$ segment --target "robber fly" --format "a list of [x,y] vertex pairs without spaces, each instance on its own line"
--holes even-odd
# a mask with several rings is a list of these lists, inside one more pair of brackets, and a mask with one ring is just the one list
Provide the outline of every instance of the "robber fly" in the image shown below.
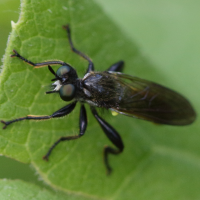
[[[43,159],[47,160],[55,146],[59,144],[62,141],[77,139],[84,135],[87,127],[87,117],[84,103],[89,104],[92,113],[108,138],[112,142],[116,148],[108,146],[104,147],[104,160],[107,171],[109,174],[111,171],[111,167],[108,161],[108,154],[119,154],[124,150],[124,145],[118,132],[102,118],[99,115],[95,108],[96,107],[106,108],[121,114],[150,121],[155,123],[173,125],[188,125],[195,121],[196,116],[195,112],[188,100],[176,92],[153,82],[136,77],[121,73],[123,68],[124,62],[120,61],[114,64],[105,71],[103,72],[94,72],[94,64],[90,58],[75,48],[72,41],[69,25],[64,26],[65,31],[66,30],[71,50],[89,62],[86,74],[82,79],[78,78],[76,71],[72,66],[62,61],[51,61],[39,63],[34,63],[24,58],[15,50],[13,50],[14,54],[10,57],[17,57],[36,68],[47,66],[50,72],[55,76],[51,81],[56,81],[52,84],[53,90],[46,92],[47,94],[54,93],[58,93],[63,101],[72,101],[71,103],[62,108],[50,115],[46,116],[36,116],[30,115],[20,118],[8,121],[0,121],[5,124],[4,129],[9,125],[14,122],[25,120],[42,120],[61,117],[65,116],[72,112],[76,106],[77,102],[81,103],[79,127],[79,134],[74,136],[65,136],[60,138],[52,145]],[[50,65],[58,65],[57,64],[62,66],[55,72]]]

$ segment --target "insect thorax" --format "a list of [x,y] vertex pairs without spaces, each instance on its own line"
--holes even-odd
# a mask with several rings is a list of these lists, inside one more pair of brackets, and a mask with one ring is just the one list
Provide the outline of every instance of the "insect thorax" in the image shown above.
[[89,103],[91,105],[95,106],[108,108],[112,107],[116,107],[119,103],[119,97],[121,94],[119,85],[113,77],[108,74],[110,73],[104,72],[89,72],[91,73],[87,73],[81,81],[82,83],[82,95],[78,95],[79,99],[78,100],[80,101]]

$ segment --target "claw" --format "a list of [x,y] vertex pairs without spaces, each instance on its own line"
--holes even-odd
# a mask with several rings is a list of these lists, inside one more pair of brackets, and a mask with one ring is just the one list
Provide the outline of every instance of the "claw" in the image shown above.
[[109,167],[106,172],[107,177],[108,176],[111,175],[112,171],[111,167],[110,169]]
[[11,54],[10,57],[14,57],[19,55],[16,50],[13,49],[14,54]]
[[45,155],[44,157],[43,155],[43,160],[48,161],[49,160],[47,155]]
[[69,29],[69,24],[65,25],[63,25],[63,29],[69,30],[67,29]]
[[4,129],[7,127],[7,123],[3,120],[1,120],[1,124],[2,123],[6,125],[2,128]]

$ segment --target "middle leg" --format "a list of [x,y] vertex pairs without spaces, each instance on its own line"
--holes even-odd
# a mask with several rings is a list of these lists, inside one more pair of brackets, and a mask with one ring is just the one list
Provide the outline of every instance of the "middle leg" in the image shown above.
[[48,161],[48,159],[52,151],[59,143],[63,141],[74,140],[79,138],[84,135],[85,132],[87,127],[87,118],[86,111],[84,105],[81,105],[80,115],[79,126],[80,130],[79,128],[79,135],[71,136],[62,137],[57,140],[49,149],[45,156],[43,156],[43,159],[47,161]]
[[119,62],[115,63],[108,68],[107,71],[121,72],[123,71],[124,65],[124,61],[117,61]]

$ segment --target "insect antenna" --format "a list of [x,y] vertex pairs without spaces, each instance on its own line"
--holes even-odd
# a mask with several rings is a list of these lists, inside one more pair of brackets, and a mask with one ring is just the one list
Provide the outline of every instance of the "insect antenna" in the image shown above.
[[55,93],[57,93],[57,91],[47,91],[46,94]]
[[60,80],[61,81],[63,79],[58,76],[50,65],[48,65],[48,68],[50,72],[54,75],[55,75],[56,78],[55,78],[50,81]]
[[[54,75],[55,75],[56,78],[55,78],[50,81],[60,80],[61,82],[62,78],[58,76],[50,65],[48,65],[48,68],[50,72]],[[58,92],[54,90],[52,91],[47,91],[46,94],[55,93],[56,93]]]

